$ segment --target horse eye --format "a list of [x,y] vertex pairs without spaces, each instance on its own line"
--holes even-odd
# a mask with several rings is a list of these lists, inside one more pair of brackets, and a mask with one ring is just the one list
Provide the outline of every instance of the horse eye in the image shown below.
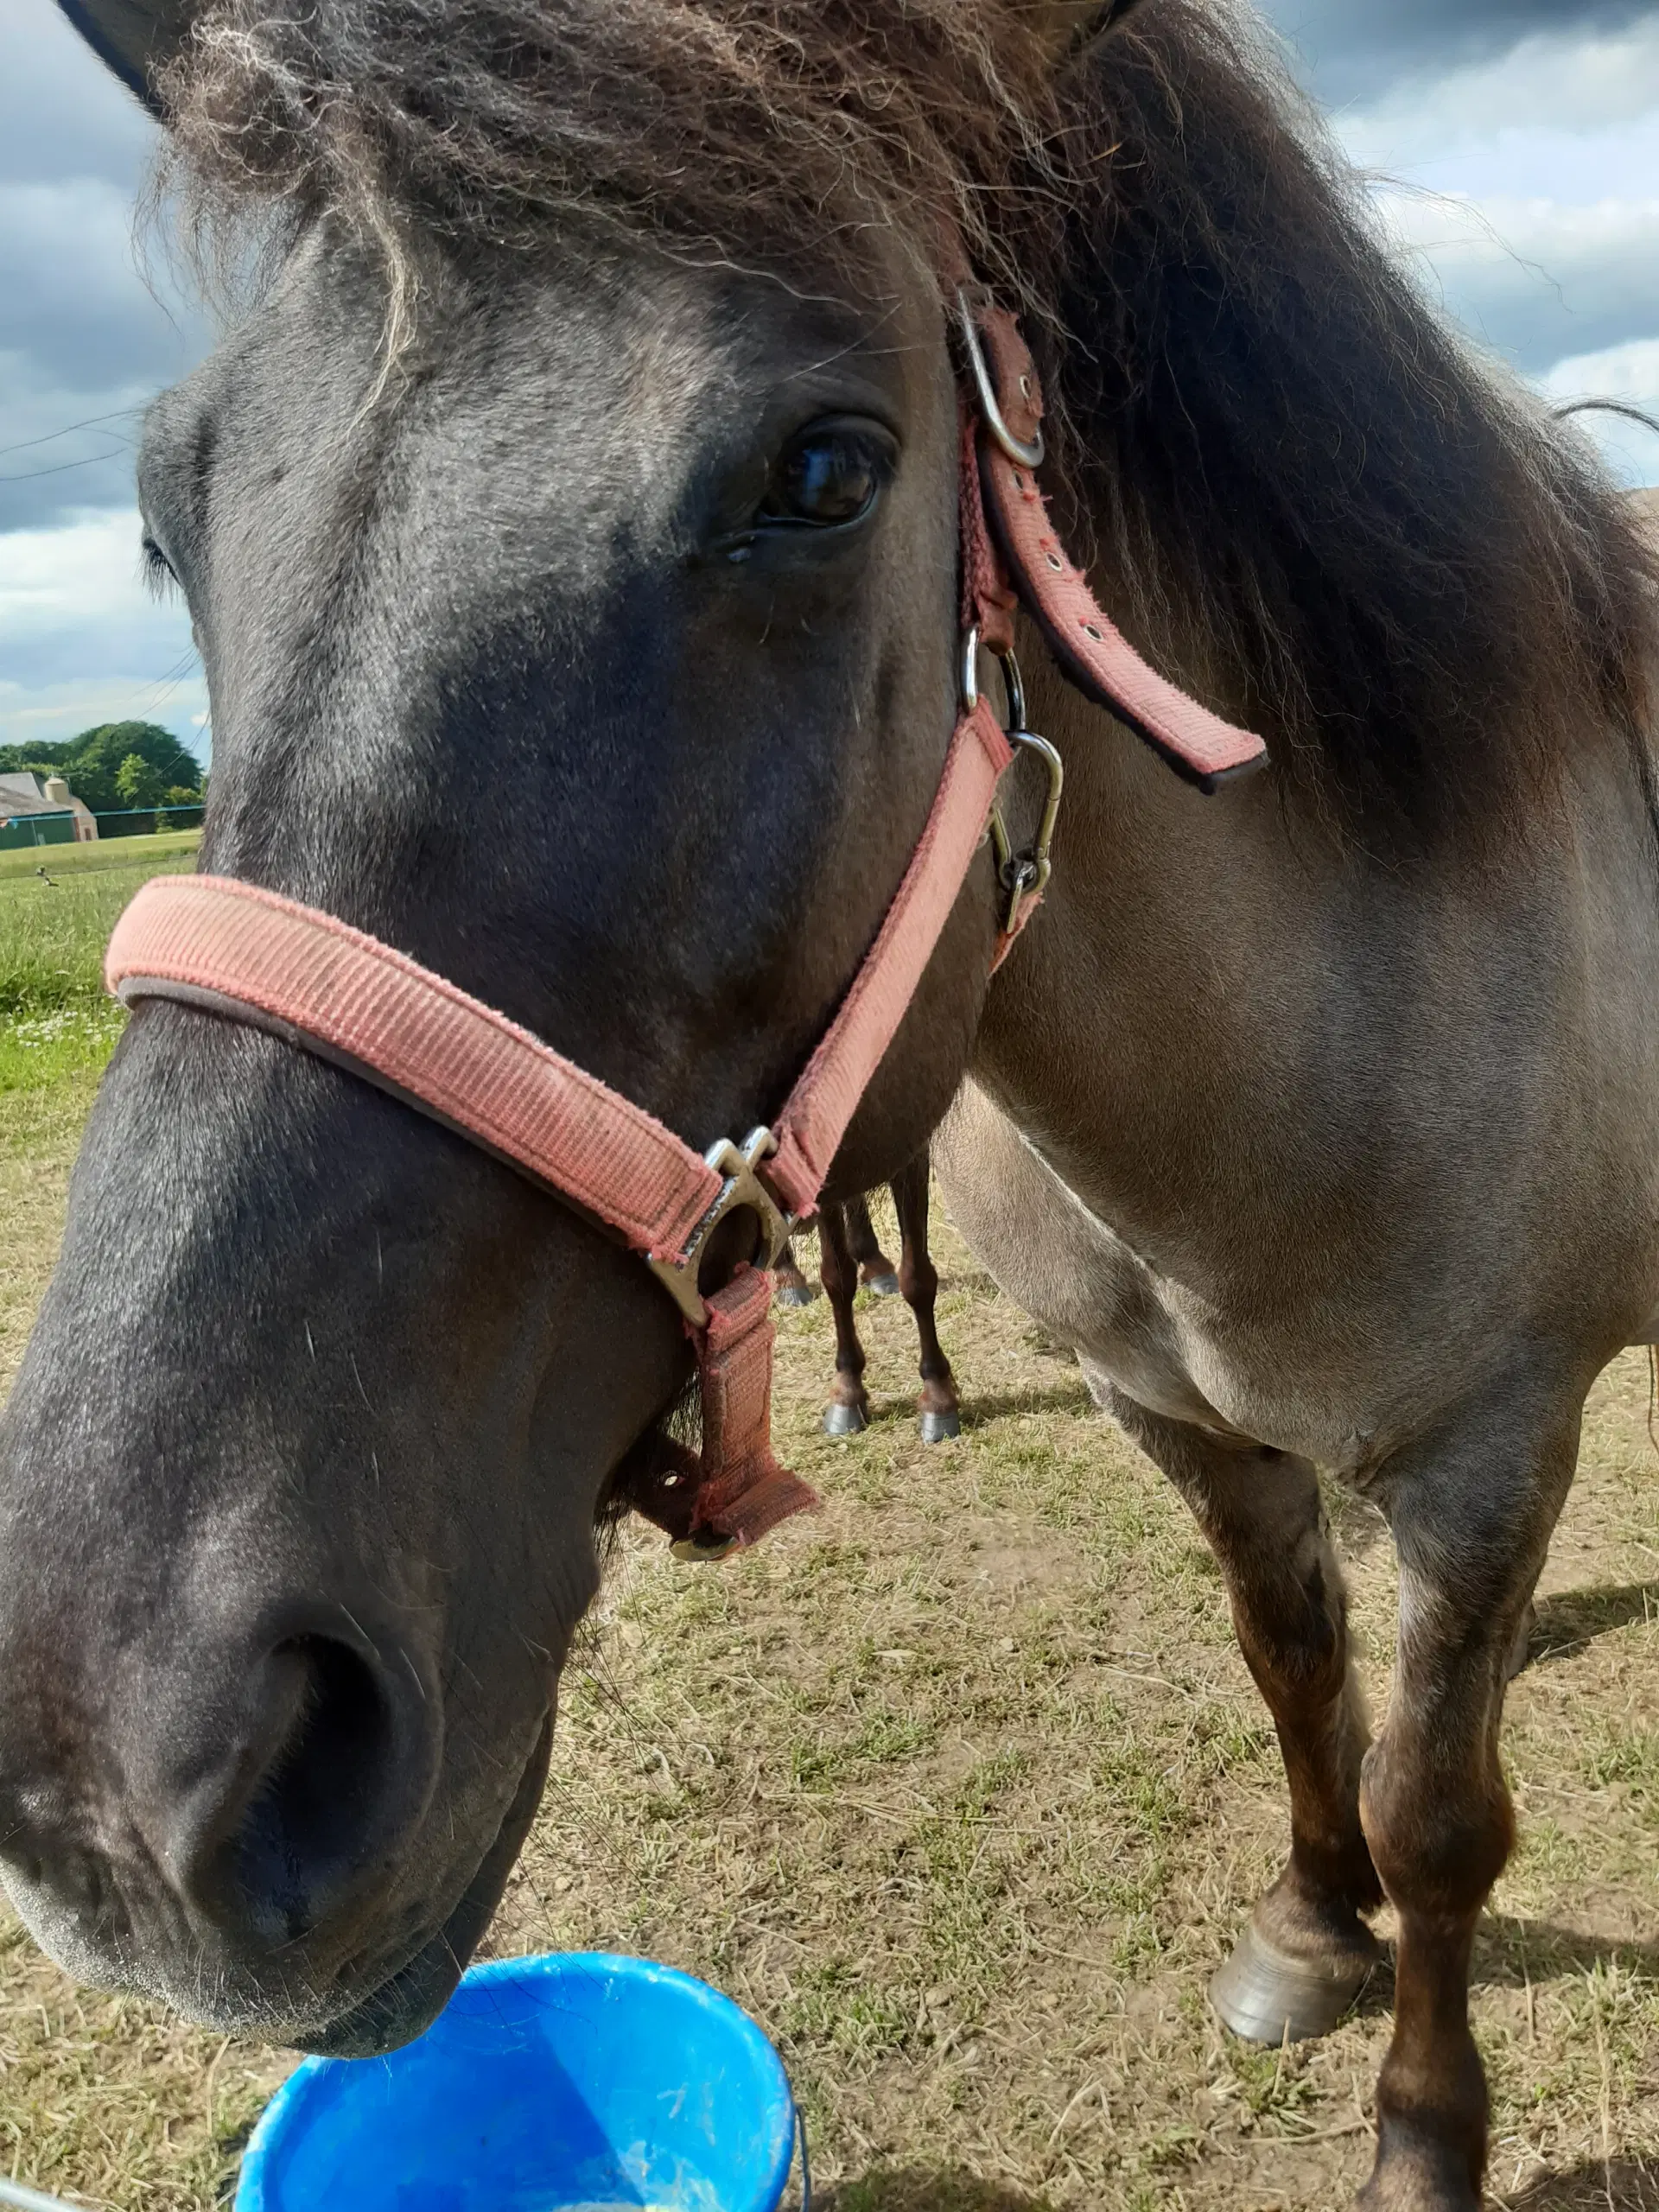
[[891,468],[891,451],[885,439],[871,429],[849,424],[817,424],[799,435],[785,451],[777,466],[764,513],[770,521],[823,528],[846,525],[860,519],[872,508]]
[[143,535],[141,550],[145,575],[152,582],[177,581],[176,573],[163,550],[152,535],[147,531]]

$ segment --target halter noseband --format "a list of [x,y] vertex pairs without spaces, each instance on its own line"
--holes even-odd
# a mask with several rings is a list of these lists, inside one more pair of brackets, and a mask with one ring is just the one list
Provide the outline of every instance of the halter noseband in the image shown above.
[[[1106,617],[1056,537],[1033,474],[1042,457],[1040,396],[1032,360],[1011,315],[995,309],[976,317],[963,295],[960,316],[969,375],[963,394],[959,489],[964,657],[963,702],[931,810],[902,882],[842,1005],[773,1124],[699,1155],[660,1122],[499,1013],[386,944],[331,916],[247,882],[210,876],[156,877],[141,889],[118,923],[106,957],[105,983],[124,1002],[168,997],[266,1030],[356,1073],[511,1165],[634,1249],[675,1300],[696,1351],[702,1404],[702,1453],[680,1452],[632,1503],[669,1531],[682,1555],[713,1558],[753,1541],[816,1498],[771,1450],[771,1268],[794,1225],[811,1214],[848,1125],[908,1007],[988,825],[1004,893],[998,965],[1041,899],[1060,786],[1059,755],[1027,729],[1014,645],[1013,613],[1023,604],[1071,681],[1151,743],[1174,769],[1207,791],[1265,757],[1261,740],[1217,718],[1149,668]],[[1039,753],[1049,770],[1049,795],[1036,841],[1015,855],[996,806],[997,786],[1018,746]],[[698,1279],[714,1230],[740,1210],[756,1221],[755,1258],[709,1293]],[[982,645],[1003,661],[1012,724],[1006,732],[977,687],[977,652]]]

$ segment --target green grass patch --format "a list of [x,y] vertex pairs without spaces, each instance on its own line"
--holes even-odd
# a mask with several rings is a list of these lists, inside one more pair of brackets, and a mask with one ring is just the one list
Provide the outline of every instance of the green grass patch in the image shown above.
[[92,843],[22,849],[0,852],[0,879],[37,879],[42,868],[53,880],[136,868],[155,873],[162,864],[193,863],[202,835],[199,829],[119,839],[105,839]]
[[[141,885],[156,873],[183,872],[194,865],[194,840],[175,836],[122,841],[118,845],[65,848],[63,862],[51,848],[44,862],[33,853],[0,855],[4,861],[29,861],[29,871],[0,867],[0,1025],[34,1022],[75,1010],[89,1014],[104,1007],[103,954],[117,918]],[[42,1040],[37,1037],[24,1051],[39,1051]]]
[[99,1003],[70,1005],[46,1014],[17,1016],[0,1022],[0,1095],[49,1089],[84,1074],[102,1071],[126,1019],[123,1009],[108,999]]

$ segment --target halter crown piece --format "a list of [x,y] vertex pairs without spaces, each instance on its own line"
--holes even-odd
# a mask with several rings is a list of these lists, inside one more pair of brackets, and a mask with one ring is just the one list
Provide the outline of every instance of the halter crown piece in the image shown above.
[[[770,1268],[794,1225],[812,1213],[845,1130],[912,998],[988,825],[1007,898],[997,958],[1002,958],[1040,899],[1059,785],[1058,754],[1026,729],[1014,647],[1014,611],[1023,605],[1071,681],[1145,738],[1176,771],[1207,791],[1265,758],[1262,741],[1221,721],[1155,673],[1112,626],[1055,537],[1038,483],[1042,405],[1032,359],[1010,315],[974,311],[962,295],[961,522],[964,695],[931,811],[904,878],[839,1010],[772,1126],[698,1154],[664,1125],[503,1015],[382,942],[328,915],[245,881],[201,875],[153,878],[118,922],[106,957],[105,983],[124,1003],[166,997],[260,1027],[354,1072],[513,1166],[632,1247],[674,1299],[697,1355],[702,1408],[702,1452],[678,1452],[634,1503],[671,1534],[681,1555],[714,1559],[753,1541],[817,1497],[774,1458],[769,1433],[772,1345]],[[1014,855],[995,808],[997,786],[1018,746],[1038,751],[1050,768],[1050,800],[1035,847]],[[717,1224],[741,1209],[757,1222],[757,1259],[705,1293],[698,1270]],[[975,663],[981,645],[1004,660],[1013,728],[1006,731],[977,688]]]

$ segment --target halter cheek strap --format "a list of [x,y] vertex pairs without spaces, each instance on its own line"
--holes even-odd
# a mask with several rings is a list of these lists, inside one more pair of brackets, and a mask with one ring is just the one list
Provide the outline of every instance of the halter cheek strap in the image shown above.
[[1207,793],[1260,764],[1266,751],[1260,738],[1226,722],[1149,667],[1103,611],[1082,574],[1071,562],[1052,525],[1034,471],[1040,461],[1043,401],[1034,367],[1015,320],[1006,309],[991,309],[977,320],[963,315],[964,342],[991,400],[978,446],[984,502],[997,547],[1019,601],[1031,614],[1068,680],[1148,742],[1177,773]]
[[[107,987],[125,1002],[169,997],[262,1028],[353,1071],[513,1166],[639,1253],[676,1301],[697,1355],[702,1421],[702,1452],[671,1452],[652,1484],[632,1500],[672,1534],[683,1554],[710,1558],[751,1542],[816,1498],[771,1449],[771,1266],[794,1224],[811,1213],[852,1116],[902,1020],[986,831],[1014,743],[970,680],[969,689],[922,836],[868,954],[772,1127],[698,1154],[663,1123],[497,1011],[391,947],[330,915],[244,881],[202,875],[154,878],[118,921],[105,958]],[[1008,433],[969,323],[982,404],[964,404],[961,528],[966,632],[1010,653],[1015,597],[986,520],[987,494],[1023,601],[1058,636],[1082,608],[1091,648],[1099,625],[1101,652],[1067,653],[1062,663],[1145,734],[1206,785],[1262,753],[1260,741],[1215,721],[1141,663],[1100,612],[1075,570],[1028,564],[1047,518],[991,458]],[[758,1220],[760,1258],[706,1295],[698,1279],[712,1232],[730,1212],[747,1210]],[[1041,401],[1016,330],[987,321],[995,357],[1011,389],[1009,413],[1035,433]],[[1028,918],[1035,901],[1015,887],[998,958]],[[1044,744],[1016,727],[1014,742]]]

